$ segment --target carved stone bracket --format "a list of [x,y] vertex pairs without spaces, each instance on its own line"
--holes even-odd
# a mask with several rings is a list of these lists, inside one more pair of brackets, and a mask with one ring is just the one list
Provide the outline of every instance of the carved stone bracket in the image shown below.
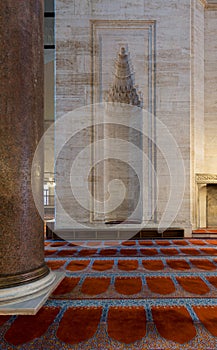
[[217,184],[217,174],[196,174],[196,183],[199,184]]
[[205,9],[212,10],[217,10],[217,1],[215,0],[198,0],[201,2]]

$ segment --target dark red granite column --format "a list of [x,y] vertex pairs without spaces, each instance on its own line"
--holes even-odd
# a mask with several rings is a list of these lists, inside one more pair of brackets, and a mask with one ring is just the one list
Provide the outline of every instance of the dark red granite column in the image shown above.
[[[38,143],[43,133],[43,0],[2,0],[0,4],[0,136],[0,204],[1,208],[0,215],[0,288],[5,288],[37,280],[47,275],[49,271],[44,261],[43,226],[43,222],[34,204],[31,188],[31,168],[33,156]],[[41,204],[43,199],[43,155],[37,167],[40,171],[37,181],[41,192]]]

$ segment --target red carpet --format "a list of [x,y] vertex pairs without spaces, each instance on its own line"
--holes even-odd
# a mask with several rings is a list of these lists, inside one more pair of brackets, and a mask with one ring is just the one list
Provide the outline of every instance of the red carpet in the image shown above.
[[216,288],[217,288],[217,276],[211,277],[208,276],[206,279]]
[[92,337],[93,337],[96,332],[97,328],[99,324],[102,312],[102,307],[92,308],[86,308],[72,307],[67,309],[62,318],[59,325],[57,332],[57,336],[62,342],[70,344],[75,344],[87,340]]
[[206,328],[213,336],[217,337],[217,326],[216,328],[217,322],[217,307],[208,307],[198,306],[200,307],[194,306],[194,310],[202,323]]
[[162,261],[160,260],[143,260],[142,263],[145,269],[152,271],[157,271],[162,270],[164,269],[164,265]]
[[168,267],[169,265],[172,269],[179,270],[186,270],[190,269],[190,265],[184,260],[178,259],[180,260],[166,260]]
[[92,269],[98,271],[104,271],[112,269],[114,264],[114,260],[95,260],[92,266]]
[[18,316],[9,329],[5,335],[5,340],[12,345],[17,346],[29,342],[34,339],[40,337],[47,331],[48,327],[52,324],[60,309],[61,308],[42,307],[39,311],[36,316]]
[[156,240],[156,244],[162,246],[169,246],[172,244],[170,242],[165,240],[166,241],[162,240]]
[[112,256],[116,255],[117,251],[117,249],[103,249],[100,251],[100,255],[105,256]]
[[60,268],[64,265],[66,261],[64,260],[55,261],[57,260],[53,261],[48,261],[47,263],[48,267],[52,269],[52,270],[56,270]]
[[201,250],[200,248],[201,252],[205,253],[207,255],[217,255],[217,249],[213,248],[201,248]]
[[116,290],[119,294],[128,295],[136,294],[140,292],[142,288],[142,281],[140,277],[116,277],[115,282],[115,288]]
[[120,270],[129,271],[137,270],[138,266],[138,261],[134,260],[118,260],[118,267]]
[[70,257],[76,254],[77,252],[77,250],[75,249],[64,249],[60,251],[57,253],[58,256],[63,257]]
[[153,293],[164,294],[164,295],[173,293],[174,291],[175,293],[175,287],[173,282],[170,277],[147,277],[146,280],[149,288]]
[[193,248],[180,248],[180,251],[185,254],[190,255],[199,255],[202,253],[198,250]]
[[137,251],[136,249],[131,249],[127,248],[129,249],[121,249],[120,251],[121,255],[128,256],[136,256],[138,252]]
[[110,307],[108,315],[108,321],[107,319],[108,329],[108,335],[112,338],[116,340],[125,344],[129,344],[134,342],[146,336],[146,315],[145,311],[143,307],[132,308],[122,307]]
[[167,248],[161,248],[161,252],[166,255],[172,256],[174,255],[178,255],[179,253],[177,249]]
[[143,255],[152,256],[157,255],[158,253],[156,249],[148,248],[147,249],[141,248],[140,250]]
[[82,257],[83,255],[83,257],[87,256],[89,257],[93,256],[97,253],[97,249],[83,249],[77,254]]
[[173,244],[180,246],[187,246],[188,244],[189,243],[185,240],[173,240]]
[[151,241],[139,241],[139,243],[138,241],[139,245],[144,246],[152,246],[153,244],[153,242]]
[[84,242],[82,241],[74,241],[76,242],[72,242],[68,244],[68,247],[77,247],[77,248],[81,246],[83,246]]
[[213,263],[206,259],[202,260],[190,259],[191,263],[198,268],[204,270],[216,270],[216,266]]
[[64,241],[62,242],[55,242],[50,244],[50,247],[57,247],[66,246],[68,243]]
[[136,244],[136,242],[134,241],[126,241],[121,243],[123,244],[121,245],[130,246],[135,246]]
[[209,288],[203,281],[200,277],[176,277],[177,280],[184,290],[188,291],[187,292],[201,295],[205,294],[209,292]]
[[201,246],[206,245],[206,242],[198,239],[197,239],[189,239],[189,242],[194,245],[203,245]]
[[67,270],[70,271],[80,271],[86,269],[90,262],[90,260],[73,260],[75,261],[71,261],[67,266]]
[[54,292],[53,291],[52,295],[63,295],[71,292],[79,282],[80,280],[79,276],[78,278],[65,277],[64,279]]
[[132,350],[136,349],[167,350],[216,350],[217,325],[217,240],[194,239],[136,240],[129,241],[102,241],[79,242],[47,241],[45,245],[45,252],[47,264],[54,270],[62,269],[67,275],[43,307],[36,316],[0,316],[0,350],[63,350]]
[[156,325],[158,331],[162,337],[169,340],[183,344],[189,341],[196,336],[196,330],[193,324],[192,318],[188,312],[185,307],[153,307],[152,310],[153,319]]
[[94,278],[88,277],[83,281],[81,292],[85,294],[92,295],[98,295],[106,292],[110,284],[110,278]]
[[57,250],[45,250],[45,258],[47,256],[51,256],[57,253]]
[[7,321],[9,320],[11,316],[8,316],[0,315],[0,327]]
[[207,245],[208,244],[212,243],[212,245],[217,245],[217,240],[211,239],[213,240],[206,240]]

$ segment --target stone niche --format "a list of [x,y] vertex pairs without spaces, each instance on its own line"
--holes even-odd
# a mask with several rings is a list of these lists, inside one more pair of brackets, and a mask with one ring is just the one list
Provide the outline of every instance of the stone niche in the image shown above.
[[[105,137],[104,150],[105,163],[103,168],[99,166],[94,170],[93,179],[93,196],[97,199],[101,199],[104,192],[104,213],[99,214],[93,204],[92,221],[110,223],[114,222],[143,223],[150,221],[154,215],[154,210],[156,206],[154,195],[155,182],[152,165],[155,161],[155,153],[152,143],[155,133],[154,125],[155,111],[155,52],[156,48],[155,39],[155,29],[156,22],[152,20],[102,20],[91,20],[92,44],[92,55],[93,83],[91,89],[92,104],[105,101],[109,103],[105,115],[106,123],[120,123],[127,124],[128,128],[119,126],[114,131],[114,126],[104,126],[103,137]],[[123,181],[126,190],[124,202],[115,210],[109,211],[109,206],[114,206],[123,195],[123,188],[116,183],[111,192],[110,205],[108,201],[108,183],[114,184],[114,179]],[[144,157],[122,145],[118,138],[138,147],[145,155]],[[124,158],[124,162],[117,161],[108,156],[112,149],[120,158]],[[95,127],[95,140],[102,136]],[[147,138],[142,135],[144,128],[149,134]],[[124,106],[112,107],[111,103],[118,104],[125,104]],[[114,151],[114,142],[113,141],[116,137],[116,148]],[[133,127],[141,131],[140,135]],[[98,154],[96,149],[93,154]],[[126,104],[131,106],[129,109]]]
[[[61,148],[61,143],[67,139],[65,150],[62,149],[56,160],[56,191],[57,195],[56,206],[56,229],[75,228],[81,224],[92,225],[123,222],[127,223],[140,224],[153,220],[153,211],[156,206],[154,202],[154,171],[155,155],[153,143],[155,132],[154,126],[155,84],[154,64],[155,56],[155,21],[145,20],[112,20],[90,20],[92,37],[91,44],[92,79],[91,86],[85,88],[86,96],[85,106],[92,105],[86,119],[93,121],[93,127],[82,131],[78,142],[74,143],[69,134],[71,129],[73,134],[72,124],[79,129],[82,125],[82,119],[71,122],[65,119],[60,129],[56,128],[56,149]],[[86,155],[85,162],[89,164],[90,171],[89,182],[89,188],[93,198],[80,198],[80,200],[89,211],[75,205],[75,198],[70,198],[71,187],[67,179],[71,175],[69,163],[81,149],[91,143],[94,145]],[[76,191],[80,191],[79,197],[81,197],[83,184],[77,173],[78,182],[74,175],[72,182]],[[103,119],[97,111],[99,103],[107,105]],[[96,143],[105,138],[100,149]],[[144,128],[147,136],[142,136]],[[104,158],[104,162],[96,161]],[[104,126],[99,125],[103,120]],[[136,36],[139,41],[134,41]]]
[[217,174],[196,174],[197,196],[197,228],[212,227],[217,227]]
[[[105,99],[108,102],[105,110],[104,126],[102,136],[104,140],[103,149],[103,166],[100,170],[97,168],[94,173],[93,178],[99,180],[94,182],[94,198],[103,198],[104,204],[104,212],[98,215],[93,210],[93,221],[98,220],[106,223],[135,222],[141,223],[143,218],[143,158],[142,154],[143,150],[143,136],[141,132],[143,123],[142,103],[143,103],[142,97],[135,86],[133,68],[127,46],[122,46],[117,56],[115,64],[115,71],[112,84]],[[103,172],[104,176],[97,176],[97,172]]]

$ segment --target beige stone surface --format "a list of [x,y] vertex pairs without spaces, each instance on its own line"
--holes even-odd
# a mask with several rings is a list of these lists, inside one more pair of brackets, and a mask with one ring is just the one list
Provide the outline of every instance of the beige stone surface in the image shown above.
[[[56,112],[57,118],[76,108],[103,101],[112,82],[116,54],[121,45],[128,45],[135,72],[135,81],[142,93],[146,116],[142,127],[148,135],[149,141],[144,141],[144,151],[150,159],[150,165],[143,158],[143,200],[150,214],[156,208],[152,224],[157,225],[166,212],[166,223],[178,227],[183,227],[189,232],[192,224],[195,228],[198,224],[198,196],[195,174],[207,172],[216,173],[216,122],[217,76],[216,69],[217,51],[216,47],[217,13],[214,9],[210,10],[199,0],[187,1],[138,0],[131,2],[119,0],[109,3],[105,0],[83,1],[56,0],[56,45],[57,49],[56,74]],[[79,141],[79,145],[71,144],[70,150],[62,153],[56,173],[71,158],[72,154],[81,151],[87,144],[102,136],[94,131],[92,135],[88,133]],[[57,202],[57,227],[71,228],[74,224]],[[59,188],[64,205],[69,211],[73,211],[73,204],[67,191],[67,186],[61,184]],[[77,214],[84,223],[90,221],[90,212],[81,210]],[[102,180],[104,176],[101,169],[91,183]],[[64,133],[70,133],[70,128],[64,126],[58,141],[64,138]],[[91,166],[93,159],[91,153],[82,160]],[[172,202],[181,204],[178,210],[175,205],[168,208],[168,203],[172,193]],[[69,169],[65,172],[68,177]]]
[[217,11],[206,11],[205,14],[205,112],[204,116],[205,120],[205,168],[207,173],[217,174],[217,163],[216,159],[217,141],[216,133],[217,127],[217,117],[216,119],[217,112],[217,73],[216,69],[217,53],[216,39],[217,31]]

